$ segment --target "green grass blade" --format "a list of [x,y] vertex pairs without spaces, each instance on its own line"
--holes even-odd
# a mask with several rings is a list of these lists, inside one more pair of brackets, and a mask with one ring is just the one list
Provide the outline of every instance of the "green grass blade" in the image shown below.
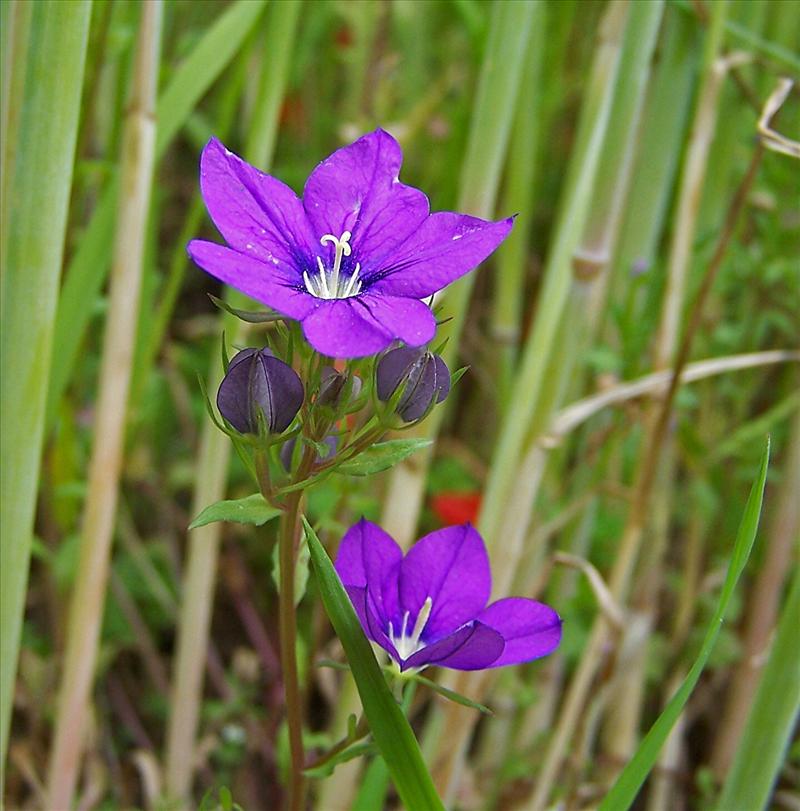
[[393,697],[355,613],[349,598],[328,556],[314,531],[304,518],[305,537],[309,547],[315,576],[326,611],[343,646],[352,670],[373,737],[385,760],[397,790],[406,808],[421,811],[445,808],[437,794],[414,735],[407,720]]
[[20,111],[14,163],[6,183],[13,209],[9,210],[8,232],[3,234],[2,303],[2,338],[0,342],[0,378],[2,382],[1,452],[4,471],[0,493],[2,505],[0,571],[0,763],[4,762],[10,718],[27,579],[44,426],[45,406],[62,256],[79,115],[81,90],[91,5],[87,1],[70,3],[42,2],[32,5],[25,59],[13,69],[25,71],[24,103]]
[[769,459],[769,440],[762,455],[759,473],[750,493],[734,546],[732,557],[716,610],[709,625],[698,657],[678,690],[641,743],[637,751],[599,807],[599,811],[618,811],[631,807],[642,785],[656,762],[661,749],[690,696],[706,664],[720,632],[727,608],[739,578],[748,560],[755,540],[761,509]]
[[719,811],[736,807],[758,810],[766,808],[796,722],[800,711],[800,652],[798,648],[797,620],[800,615],[800,567],[796,567],[793,583],[779,622],[776,635],[756,693],[741,742],[726,780],[718,806]]
[[[108,272],[110,263],[118,182],[114,179],[108,183],[101,196],[86,232],[68,268],[57,311],[56,332],[59,336],[59,353],[53,360],[47,406],[47,427],[52,426],[59,403],[69,382],[96,301]],[[196,105],[230,62],[257,21],[267,0],[240,0],[219,17],[198,42],[195,48],[177,69],[160,96],[157,106],[156,160],[160,159]]]
[[266,0],[240,0],[219,17],[198,43],[196,47],[178,69],[160,97],[157,106],[158,131],[156,141],[156,156],[161,157],[198,102],[231,60],[265,8]]

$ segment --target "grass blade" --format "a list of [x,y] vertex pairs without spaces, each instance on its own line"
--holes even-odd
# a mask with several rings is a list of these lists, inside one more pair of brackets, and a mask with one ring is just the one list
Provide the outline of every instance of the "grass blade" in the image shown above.
[[698,657],[678,690],[641,743],[637,751],[599,807],[599,811],[617,811],[631,807],[641,787],[655,763],[662,747],[689,698],[707,662],[719,634],[732,594],[748,560],[755,540],[761,509],[769,459],[769,440],[762,455],[758,476],[750,493],[736,539],[731,560],[716,610],[709,625]]
[[416,740],[407,720],[391,693],[349,599],[327,554],[312,528],[304,518],[305,537],[309,547],[315,576],[326,611],[344,648],[354,676],[373,737],[384,758],[401,799],[407,808],[421,811],[444,808],[436,792]]
[[15,84],[17,71],[24,71],[24,101],[19,113],[13,160],[3,181],[9,207],[8,227],[2,235],[2,337],[0,341],[0,376],[2,384],[0,432],[4,473],[0,493],[2,503],[0,571],[0,764],[4,764],[12,702],[27,579],[44,428],[45,405],[76,137],[91,5],[86,0],[71,3],[43,2],[31,4],[25,56],[12,66],[15,75],[9,80]]
[[800,615],[800,567],[796,567],[794,580],[777,629],[777,633],[753,703],[743,737],[726,780],[718,806],[719,811],[729,808],[765,809],[800,711],[800,654],[797,647],[797,619]]

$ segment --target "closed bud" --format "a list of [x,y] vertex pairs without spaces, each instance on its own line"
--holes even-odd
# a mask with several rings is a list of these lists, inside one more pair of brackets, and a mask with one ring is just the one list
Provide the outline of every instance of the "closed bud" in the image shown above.
[[400,386],[404,387],[395,411],[407,422],[412,422],[423,416],[432,404],[442,402],[448,395],[450,388],[450,373],[442,358],[422,349],[406,347],[401,347],[390,351],[379,361],[376,372],[377,394],[379,399],[384,402],[389,401]]
[[304,391],[300,378],[291,367],[274,356],[269,349],[248,348],[238,352],[231,361],[217,394],[217,406],[223,417],[239,432],[257,434],[261,418],[268,433],[281,433],[290,425],[303,403]]
[[349,378],[347,374],[338,371],[332,367],[326,365],[321,372],[321,381],[316,400],[317,404],[336,409],[342,404],[342,398],[348,380],[352,379],[350,394],[352,398],[357,397],[361,390],[361,379],[356,376]]

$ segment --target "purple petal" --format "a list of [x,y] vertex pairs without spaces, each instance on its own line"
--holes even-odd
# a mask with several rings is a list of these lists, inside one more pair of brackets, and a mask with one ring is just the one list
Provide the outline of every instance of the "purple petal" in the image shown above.
[[431,533],[421,539],[409,550],[400,567],[400,612],[408,610],[413,621],[428,596],[432,599],[432,611],[422,636],[423,641],[437,640],[451,633],[464,624],[474,619],[485,606],[491,591],[491,574],[488,556],[481,536],[470,524],[445,528]]
[[303,321],[303,329],[306,339],[318,352],[332,357],[345,358],[365,357],[381,351],[397,339],[413,345],[420,345],[432,339],[435,332],[435,319],[429,308],[422,302],[414,299],[365,294],[345,299],[333,300],[321,300],[317,311]]
[[507,236],[513,225],[513,218],[492,222],[465,215],[449,212],[441,212],[429,216],[416,233],[393,254],[385,253],[375,272],[362,274],[362,278],[374,289],[394,295],[424,298],[438,291],[476,267],[490,255]]
[[345,586],[346,590],[366,636],[384,649],[395,661],[399,661],[399,656],[393,644],[383,629],[371,606],[373,602],[367,588],[361,588],[353,586]]
[[397,588],[399,568],[403,555],[399,546],[386,532],[377,525],[362,518],[359,522],[350,528],[341,541],[335,563],[335,568],[345,586],[366,587],[369,591],[371,605],[375,611],[383,626],[387,627],[388,619],[397,614],[398,606]]
[[474,622],[460,628],[450,635],[422,649],[411,656],[401,664],[402,671],[411,667],[422,667],[426,665],[434,665],[461,670],[476,670],[490,667],[503,654],[504,644],[502,636],[495,630],[479,622]]
[[202,196],[212,219],[220,232],[232,247],[265,262],[279,261],[295,268],[302,284],[302,271],[314,265],[318,244],[309,224],[301,201],[290,188],[275,178],[261,172],[225,148],[221,142],[212,138],[203,150],[200,167],[200,181]]
[[291,267],[281,263],[266,263],[218,244],[194,239],[187,245],[187,250],[193,261],[209,274],[260,302],[293,319],[303,320],[318,306],[318,300],[297,285],[296,276]]
[[513,597],[500,600],[490,605],[478,615],[478,619],[501,634],[505,641],[505,648],[501,656],[493,663],[493,667],[515,664],[531,661],[551,653],[560,643],[562,621],[556,612],[545,604],[525,598]]
[[399,182],[398,177],[402,162],[402,151],[396,140],[387,132],[379,129],[338,150],[317,166],[307,180],[303,194],[303,204],[317,239],[328,233],[338,237],[346,231],[352,232],[353,262],[360,261],[364,270],[372,266],[369,257],[393,251],[418,229],[430,212],[428,199],[421,191]]

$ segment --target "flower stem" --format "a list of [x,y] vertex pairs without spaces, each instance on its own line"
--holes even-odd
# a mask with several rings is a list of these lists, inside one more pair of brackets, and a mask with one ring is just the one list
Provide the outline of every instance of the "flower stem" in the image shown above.
[[[299,539],[301,506],[303,491],[299,490],[289,495],[284,513],[281,519],[279,539],[279,623],[281,668],[284,687],[290,754],[290,776],[285,807],[290,811],[299,811],[303,808],[306,786],[303,772],[305,759],[302,736],[302,703],[299,684],[296,653],[297,627],[295,605],[295,575],[296,547]],[[314,447],[306,446],[295,477],[296,482],[306,478],[315,458]]]

